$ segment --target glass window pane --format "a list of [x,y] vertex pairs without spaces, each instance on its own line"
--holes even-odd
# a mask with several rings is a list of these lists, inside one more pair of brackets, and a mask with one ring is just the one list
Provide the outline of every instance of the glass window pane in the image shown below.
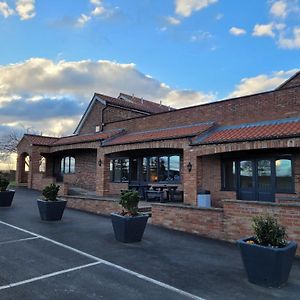
[[130,171],[130,180],[133,181],[137,181],[138,179],[138,160],[139,159],[135,158],[131,160]]
[[278,192],[293,192],[294,188],[294,185],[292,173],[292,161],[289,159],[279,159],[275,161],[276,175],[276,188]]
[[61,161],[61,173],[64,173],[65,167],[64,169],[64,164],[65,158],[62,158]]
[[113,170],[114,160],[110,160],[110,180],[113,181],[114,181],[114,175]]
[[240,164],[240,182],[241,188],[253,188],[253,170],[252,161],[241,161]]
[[121,177],[122,165],[122,160],[120,159],[116,159],[118,160],[114,160],[114,181],[119,182],[121,181],[122,175]]
[[70,173],[75,173],[75,158],[74,157],[70,157]]
[[158,162],[158,158],[156,157],[151,157],[149,161],[149,168],[150,178],[150,182],[157,182],[158,180],[157,172]]
[[128,181],[129,177],[129,159],[124,159],[122,160],[121,161],[121,181],[124,182]]
[[162,157],[159,157],[159,170],[158,175],[159,181],[167,181],[168,179],[168,157],[166,156]]
[[148,160],[147,158],[143,158],[142,169],[142,180],[145,182],[149,181],[148,180],[147,172],[148,168]]
[[69,173],[70,157],[65,157],[64,174],[65,173]]
[[40,161],[39,170],[39,172],[44,173],[46,170],[46,161],[45,157],[42,157]]
[[235,161],[234,161],[228,160],[230,161],[224,161],[223,164],[223,188],[226,190],[235,190],[236,188],[236,166]]
[[172,181],[179,181],[180,179],[180,157],[179,155],[169,156],[169,180]]
[[258,186],[260,191],[270,191],[272,188],[271,169],[271,161],[269,160],[259,160],[257,163],[258,181]]

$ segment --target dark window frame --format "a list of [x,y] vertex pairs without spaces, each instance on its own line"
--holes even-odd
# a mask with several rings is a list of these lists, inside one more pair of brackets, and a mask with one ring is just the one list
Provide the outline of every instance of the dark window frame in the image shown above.
[[[221,159],[221,191],[231,191],[235,192],[238,188],[238,181],[239,165],[240,161],[245,160],[256,160],[267,159],[271,161],[271,167],[273,170],[272,179],[274,183],[274,192],[278,194],[295,194],[295,176],[294,171],[295,159],[293,154],[281,154],[273,155],[269,155],[263,155],[251,156],[251,155],[243,157],[235,158],[225,158]],[[290,189],[283,190],[277,189],[277,185],[276,166],[276,161],[281,159],[291,160],[291,180],[292,184]],[[229,162],[235,162],[235,181],[234,179],[235,188],[233,188],[226,186],[225,173],[225,165]]]
[[[74,156],[66,156],[62,158],[60,162],[60,173],[63,174],[72,174],[76,173],[76,160]],[[74,161],[74,168],[71,168],[72,164],[71,165],[71,161]],[[68,170],[66,170],[66,161],[68,161]],[[62,166],[62,160],[63,162],[63,169]]]
[[[127,157],[118,157],[120,158],[115,158],[110,160],[110,181],[114,183],[127,183],[129,182],[130,172],[130,159]],[[119,181],[116,179],[115,168],[115,162],[120,160],[123,161],[126,160],[128,160],[128,178],[126,180],[122,180],[122,176]],[[112,165],[112,170],[111,167],[111,163]],[[121,161],[121,166],[122,164],[122,162]]]

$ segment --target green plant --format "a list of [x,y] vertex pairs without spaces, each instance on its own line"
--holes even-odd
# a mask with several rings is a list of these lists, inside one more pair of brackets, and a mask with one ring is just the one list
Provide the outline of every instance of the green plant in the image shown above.
[[43,189],[42,194],[48,202],[49,201],[56,201],[57,199],[57,195],[60,188],[60,186],[52,183],[53,184],[51,184],[47,186]]
[[0,190],[1,192],[6,191],[7,188],[9,184],[9,180],[3,176],[0,176]]
[[121,198],[119,203],[125,210],[122,211],[122,215],[128,214],[132,216],[134,216],[138,214],[138,209],[139,195],[137,191],[131,190],[121,191]]
[[253,218],[253,223],[252,225],[257,243],[264,246],[283,247],[286,245],[286,232],[284,227],[279,225],[276,219],[276,218],[273,217],[269,215],[264,215],[266,216],[257,216]]

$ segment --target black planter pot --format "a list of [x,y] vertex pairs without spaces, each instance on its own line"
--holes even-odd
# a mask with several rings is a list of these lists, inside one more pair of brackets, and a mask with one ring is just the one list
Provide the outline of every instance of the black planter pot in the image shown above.
[[0,207],[10,207],[14,196],[15,192],[14,190],[7,190],[9,191],[0,192]]
[[124,243],[130,243],[137,242],[141,241],[149,216],[145,215],[140,215],[132,217],[128,216],[123,216],[112,212],[111,217],[112,223],[116,240],[117,240]]
[[254,239],[250,237],[251,238],[241,239],[237,241],[237,242],[240,249],[243,262],[248,278],[249,282],[260,285],[264,286],[273,287],[279,287],[286,283],[288,279],[297,247],[297,244],[294,242],[290,242],[286,247],[280,248],[276,248],[268,247],[252,244],[246,242]]
[[37,202],[41,219],[46,221],[50,221],[61,220],[67,202],[66,200],[48,201],[38,199]]

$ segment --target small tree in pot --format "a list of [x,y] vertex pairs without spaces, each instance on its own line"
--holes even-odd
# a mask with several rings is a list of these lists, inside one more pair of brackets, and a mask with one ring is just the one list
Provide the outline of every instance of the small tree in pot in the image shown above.
[[11,206],[11,205],[15,192],[14,190],[7,190],[7,188],[9,184],[9,180],[2,175],[0,175],[0,207],[7,207]]
[[252,226],[254,231],[254,236],[239,240],[238,244],[241,251],[242,258],[249,282],[260,285],[274,287],[279,287],[287,282],[297,248],[297,244],[292,241],[288,242],[286,239],[286,232],[284,227],[280,226],[274,217],[267,215],[254,217]]
[[123,208],[121,214],[113,213],[111,214],[111,218],[114,231],[115,237],[118,241],[126,243],[137,242],[141,241],[149,216],[147,215],[139,214],[138,211],[139,195],[137,191],[130,190],[126,190],[121,192],[121,198],[119,203]]
[[40,214],[41,219],[46,221],[61,220],[67,201],[62,199],[57,198],[57,197],[60,187],[59,185],[51,184],[50,185],[45,187],[42,192],[43,198],[44,199],[38,199],[37,202]]

